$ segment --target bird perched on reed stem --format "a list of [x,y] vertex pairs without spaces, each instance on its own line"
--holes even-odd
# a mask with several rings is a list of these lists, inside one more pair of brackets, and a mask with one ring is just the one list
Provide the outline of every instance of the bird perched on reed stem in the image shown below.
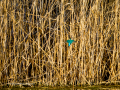
[[72,40],[71,41],[71,37],[68,41],[67,39],[68,46],[69,46],[74,42],[76,41]]

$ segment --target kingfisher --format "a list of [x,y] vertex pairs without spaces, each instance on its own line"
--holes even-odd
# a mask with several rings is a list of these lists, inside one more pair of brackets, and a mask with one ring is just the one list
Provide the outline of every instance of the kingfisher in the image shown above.
[[76,41],[72,40],[71,41],[71,37],[68,41],[67,39],[68,46],[69,46],[74,42]]

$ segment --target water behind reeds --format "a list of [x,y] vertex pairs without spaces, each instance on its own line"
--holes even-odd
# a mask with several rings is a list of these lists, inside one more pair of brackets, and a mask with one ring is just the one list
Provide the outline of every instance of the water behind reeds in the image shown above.
[[[25,85],[29,86],[38,85],[38,86],[43,85],[49,86],[62,85],[87,85],[110,84],[116,84],[116,85],[120,83],[120,0],[0,0],[0,86],[8,85],[12,86],[17,85],[23,86]],[[67,46],[69,45],[65,42],[70,38],[77,42],[72,43],[70,47]]]

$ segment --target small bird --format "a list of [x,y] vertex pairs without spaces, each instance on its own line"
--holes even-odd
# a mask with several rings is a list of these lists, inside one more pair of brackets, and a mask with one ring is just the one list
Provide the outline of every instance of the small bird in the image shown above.
[[71,37],[68,41],[67,39],[68,46],[69,46],[74,42],[76,41],[72,40],[71,41]]

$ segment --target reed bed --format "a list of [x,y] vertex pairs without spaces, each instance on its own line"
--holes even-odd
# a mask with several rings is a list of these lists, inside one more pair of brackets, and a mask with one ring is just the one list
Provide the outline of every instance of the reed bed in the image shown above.
[[[0,86],[7,85],[27,85],[31,86],[35,84],[40,85],[52,86],[61,85],[59,86],[66,85],[95,85],[111,83],[112,84],[120,84],[120,0],[0,0]],[[77,42],[72,43],[70,47],[67,46],[69,45],[65,42],[70,38]]]

